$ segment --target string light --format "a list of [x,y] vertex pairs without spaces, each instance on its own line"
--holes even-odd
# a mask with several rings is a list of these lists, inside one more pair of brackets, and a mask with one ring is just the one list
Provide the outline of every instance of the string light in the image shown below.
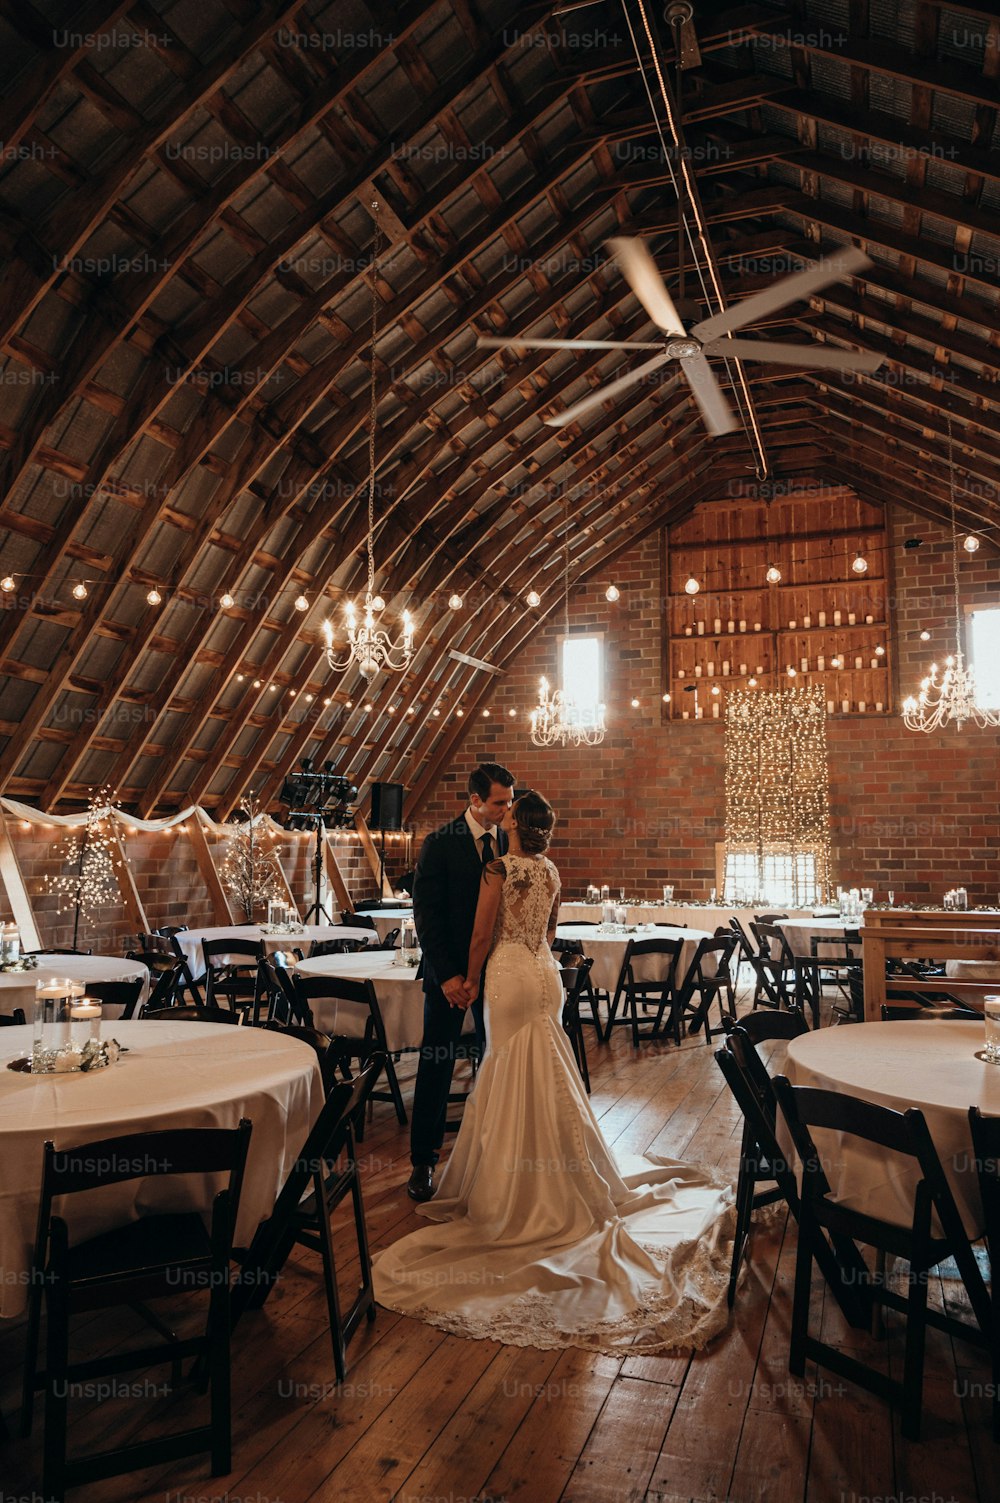
[[0,589],[8,593],[13,591],[16,587],[15,581],[12,576],[8,575],[0,579]]
[[79,582],[72,588],[72,594],[75,599],[82,601],[88,597],[88,591],[85,583]]
[[306,612],[310,606],[307,598],[304,594],[299,594],[294,601],[294,608],[300,612]]
[[227,610],[232,608],[235,604],[235,598],[227,591],[222,594],[219,598],[219,604],[222,609]]
[[966,552],[971,554],[977,552],[980,546],[980,542],[979,538],[973,535],[967,535],[964,539],[963,546]]
[[616,603],[620,598],[620,590],[613,584],[609,584],[605,592],[605,598],[610,603]]
[[631,708],[640,708],[640,700],[637,698],[632,698],[631,703]]
[[768,893],[765,876],[772,864],[787,869],[794,889],[781,900],[802,907],[821,900],[830,884],[830,830],[825,691],[821,685],[746,692],[730,691],[725,708],[726,728],[726,854],[755,863],[753,900],[771,902],[778,894]]
[[516,708],[510,708],[508,711],[508,718],[515,718],[517,713]]
[[663,693],[662,699],[664,703],[671,703],[671,695],[668,693]]
[[859,551],[851,565],[853,573],[860,575],[864,575],[868,570],[868,565],[867,561]]
[[487,708],[482,711],[483,718],[489,718],[491,711]]
[[449,596],[448,603],[448,607],[453,611],[457,611],[462,609],[464,605],[463,597],[458,592],[454,592]]
[[875,649],[875,656],[881,657],[885,655],[885,649],[883,645],[878,645]]
[[541,602],[541,595],[533,588],[530,589],[525,597],[526,603],[530,608],[535,608],[539,606]]
[[162,597],[160,593],[157,589],[153,588],[147,593],[146,597],[147,603],[154,607],[162,603]]
[[925,642],[930,640],[931,633],[925,629],[920,632],[920,640]]
[[696,595],[700,589],[700,583],[698,579],[692,576],[685,581],[684,590],[688,595]]
[[781,570],[777,566],[772,564],[768,568],[765,576],[768,583],[773,584],[780,583],[782,576]]

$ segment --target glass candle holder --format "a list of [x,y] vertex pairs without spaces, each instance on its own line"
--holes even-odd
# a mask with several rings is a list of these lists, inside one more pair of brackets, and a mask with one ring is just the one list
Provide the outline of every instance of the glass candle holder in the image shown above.
[[32,1073],[50,1073],[73,1068],[72,1007],[84,995],[84,986],[66,977],[36,982],[33,1022]]
[[985,1027],[984,1050],[985,1057],[989,1062],[1000,1064],[1000,995],[993,995],[984,996],[984,1023]]
[[71,1036],[74,1052],[81,1053],[88,1043],[100,1044],[101,1038],[102,1006],[98,1000],[84,996],[79,1001],[70,1003]]

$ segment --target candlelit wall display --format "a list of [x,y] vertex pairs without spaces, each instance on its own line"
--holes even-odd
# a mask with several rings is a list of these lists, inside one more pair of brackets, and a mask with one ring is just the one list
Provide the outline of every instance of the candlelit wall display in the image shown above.
[[829,896],[831,878],[829,792],[825,693],[820,685],[776,690],[731,692],[726,707],[726,814],[725,845],[727,874],[739,865],[741,886],[745,888],[748,857],[753,868],[756,898],[770,902],[780,894],[782,901],[805,907]]
[[[860,500],[849,488],[810,480],[785,482],[781,499],[767,503],[755,497],[706,501],[664,535],[665,655],[662,718],[682,718],[684,709],[676,680],[709,677],[722,679],[722,704],[752,676],[763,689],[793,680],[821,686],[839,714],[889,713],[892,707],[892,650],[887,610],[891,570],[884,511]],[[683,583],[694,575],[701,581],[698,595],[686,594]],[[853,567],[859,555],[867,562],[863,575]]]

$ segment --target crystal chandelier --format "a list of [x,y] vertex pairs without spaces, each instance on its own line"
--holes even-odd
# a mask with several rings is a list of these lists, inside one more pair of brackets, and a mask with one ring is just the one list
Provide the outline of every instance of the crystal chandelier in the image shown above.
[[1000,727],[1000,710],[987,710],[977,704],[975,672],[973,664],[965,665],[962,645],[958,566],[959,550],[955,513],[955,491],[951,420],[949,415],[948,428],[951,521],[953,554],[952,567],[956,650],[946,658],[943,676],[939,680],[937,663],[931,664],[930,672],[921,682],[919,696],[908,696],[903,705],[903,719],[909,729],[931,733],[953,722],[959,732],[966,721],[972,721],[982,727]]
[[347,635],[346,651],[339,657],[335,649],[333,624],[328,620],[323,623],[326,658],[331,669],[342,673],[354,663],[369,684],[381,670],[403,672],[412,661],[414,626],[408,610],[402,613],[403,630],[398,641],[394,641],[377,619],[385,608],[385,601],[374,590],[374,499],[376,480],[375,436],[376,432],[376,374],[375,353],[378,305],[377,280],[381,233],[377,215],[379,206],[376,200],[371,206],[375,217],[375,226],[371,273],[371,334],[367,506],[367,583],[360,627],[354,602],[345,603],[344,618]]
[[[530,739],[535,746],[550,747],[555,745],[592,746],[602,742],[606,733],[604,704],[582,708],[561,687],[550,693],[549,682],[543,675],[539,682],[539,697],[537,705],[530,713]],[[564,630],[567,638],[569,634],[568,600],[569,588],[569,532],[567,503],[564,512],[565,529],[564,556]]]

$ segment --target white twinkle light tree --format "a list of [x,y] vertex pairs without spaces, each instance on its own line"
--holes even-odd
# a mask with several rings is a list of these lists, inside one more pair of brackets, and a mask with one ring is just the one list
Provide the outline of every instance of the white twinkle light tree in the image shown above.
[[241,811],[246,817],[242,822],[231,824],[232,833],[221,870],[222,879],[231,895],[235,898],[247,922],[253,922],[255,909],[265,906],[269,900],[285,897],[284,884],[274,851],[268,846],[268,837],[262,829],[263,817],[255,794],[249,794]]
[[87,812],[86,824],[66,837],[56,848],[55,855],[63,866],[63,871],[46,879],[45,890],[59,898],[58,914],[73,912],[73,949],[77,949],[81,918],[92,919],[97,909],[121,898],[118,873],[125,864],[118,846],[104,826],[112,817],[115,794],[105,786],[92,793]]

